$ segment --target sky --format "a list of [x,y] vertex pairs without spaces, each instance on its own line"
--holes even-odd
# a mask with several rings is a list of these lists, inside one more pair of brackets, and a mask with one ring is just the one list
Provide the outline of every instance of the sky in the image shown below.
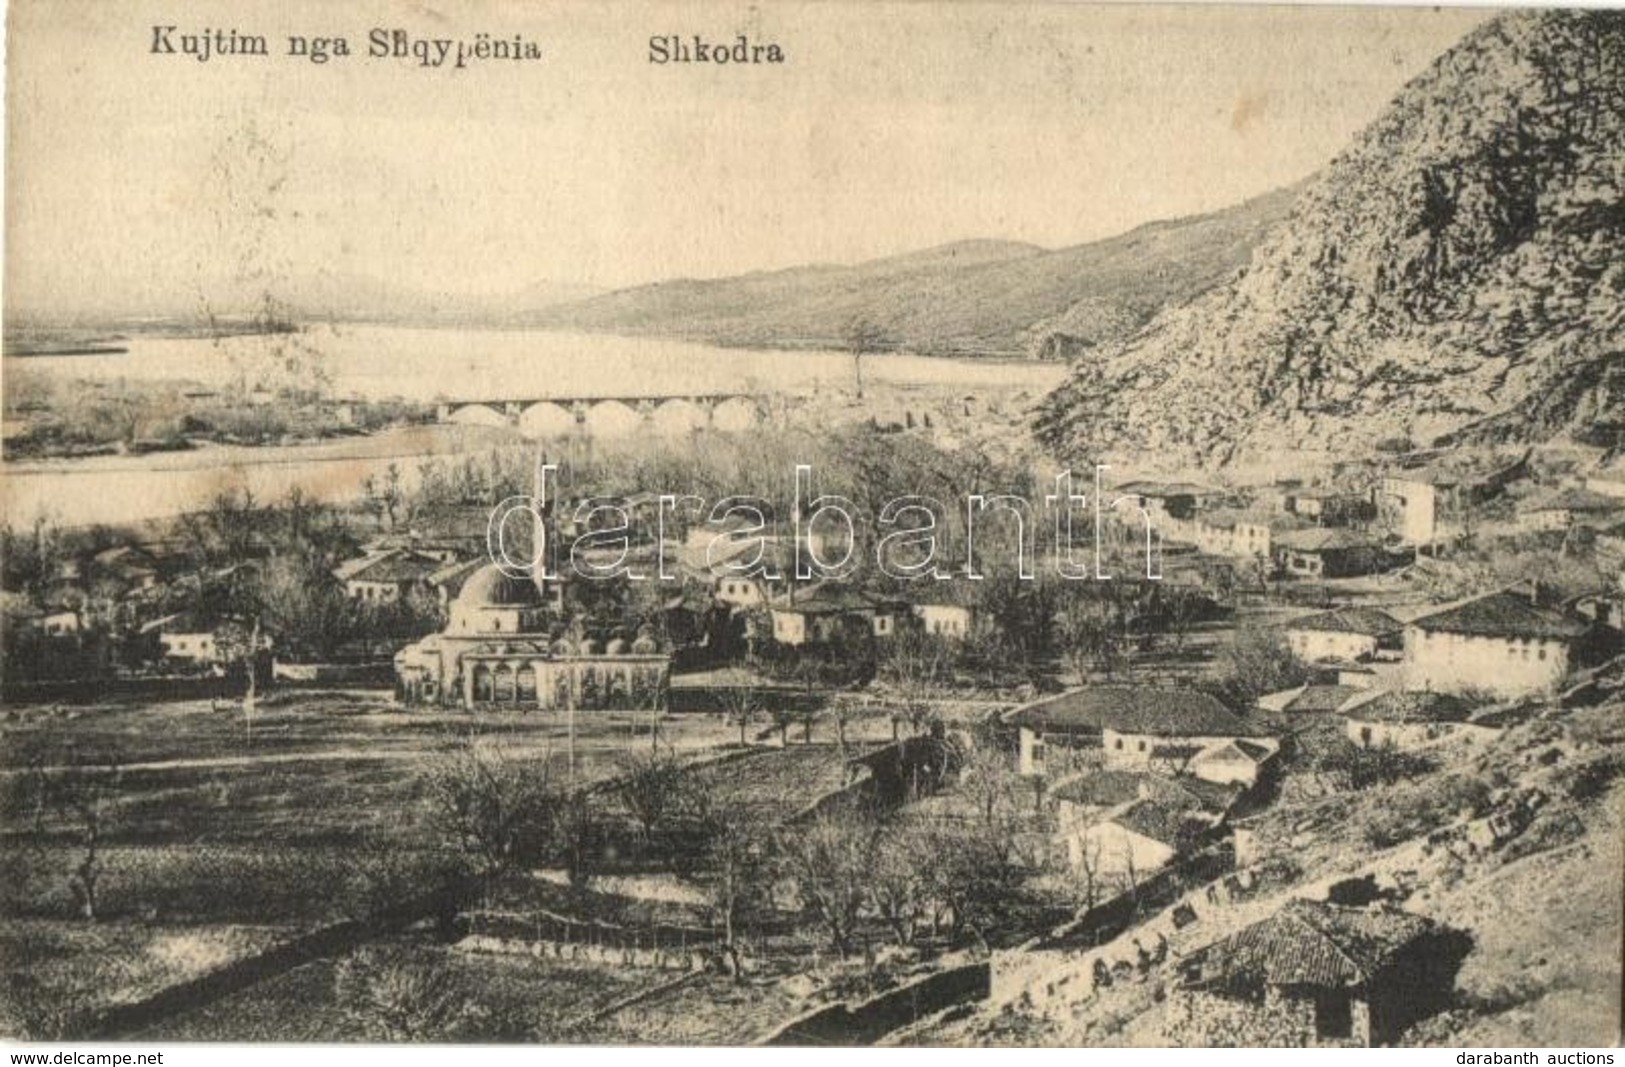
[[[15,0],[10,4],[5,273],[7,311],[163,310],[320,277],[341,288],[357,279],[438,294],[509,294],[543,281],[611,287],[883,256],[969,238],[998,238],[1059,247],[1117,234],[1142,222],[1214,210],[1303,178],[1330,160],[1412,76],[1488,15],[1475,10],[934,3],[691,3],[238,2],[113,4],[92,0]],[[372,28],[451,38],[520,35],[543,49],[540,62],[488,61],[457,71],[365,56]],[[779,44],[787,62],[763,66],[650,65],[651,35],[694,35]],[[153,25],[173,25],[177,34],[219,28],[266,35],[271,57],[150,55]],[[320,65],[285,55],[287,35],[344,36],[355,54]]]

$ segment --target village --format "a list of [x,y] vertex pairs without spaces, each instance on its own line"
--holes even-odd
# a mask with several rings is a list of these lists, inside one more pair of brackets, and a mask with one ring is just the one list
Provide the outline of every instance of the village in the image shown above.
[[[125,6],[13,0],[7,19],[7,216],[0,472],[0,1040],[66,1046],[373,1045],[597,1047],[1600,1048],[1620,1043],[1625,797],[1625,218],[1625,20],[1606,10],[1133,5],[593,5],[401,12],[362,38],[289,5],[165,22]],[[457,72],[436,90],[407,66]]]
[[[1454,983],[1474,932],[1404,911],[1390,871],[1375,890],[1361,856],[1459,831],[1477,856],[1537,826],[1554,790],[1472,789],[1463,807],[1397,829],[1379,825],[1316,872],[1333,891],[1297,892],[1307,869],[1270,840],[1293,815],[1345,793],[1420,788],[1460,760],[1482,761],[1530,731],[1591,731],[1569,756],[1602,793],[1620,768],[1617,721],[1625,599],[1625,473],[1574,450],[1393,452],[1314,480],[1222,487],[1181,480],[1120,480],[1104,546],[1115,580],[1060,581],[1048,567],[1086,541],[1042,549],[1034,581],[1016,573],[1023,524],[989,515],[976,530],[983,580],[908,582],[873,567],[844,578],[795,581],[798,552],[830,560],[873,531],[797,524],[766,454],[750,485],[767,514],[662,528],[638,518],[601,539],[603,515],[643,516],[673,472],[621,491],[627,454],[590,448],[567,454],[564,500],[538,517],[546,544],[575,549],[541,580],[490,560],[490,507],[536,476],[528,448],[426,470],[414,490],[384,479],[352,508],[222,497],[207,511],[141,530],[6,531],[8,850],[30,858],[15,908],[64,954],[62,983],[13,1002],[58,1006],[21,1026],[210,1036],[242,1032],[242,970],[263,973],[255,994],[322,1001],[310,1038],[399,1033],[350,1003],[409,975],[460,990],[437,1008],[396,1003],[391,1024],[438,1037],[762,1041],[1011,1039],[1011,1018],[1083,1018],[1118,989],[1167,988],[1149,1043],[1389,1044],[1462,1004]],[[853,425],[829,485],[865,502],[929,467],[964,469],[923,422],[914,430]],[[154,1007],[106,1004],[68,978],[81,922],[141,926],[125,966],[150,968]],[[610,982],[603,1009],[579,1018],[484,1019],[477,991],[495,966],[518,993],[578,968]],[[241,913],[191,870],[206,839],[257,869],[274,852],[276,897],[243,942]],[[340,878],[355,942],[277,968],[264,959],[332,928],[334,899],[310,900],[284,881],[401,847],[411,849]],[[201,965],[153,962],[141,941],[169,923],[216,928]],[[671,1030],[700,988],[750,1006],[729,1030]],[[678,583],[583,578],[595,557],[676,566]],[[175,978],[222,987],[214,1007],[165,1016],[162,988]],[[722,471],[762,440],[706,441],[704,463]],[[1045,484],[1049,476],[983,459],[987,484]],[[316,796],[344,796],[372,813],[343,826]],[[228,798],[224,824],[197,839],[212,794]],[[191,887],[186,905],[148,899],[174,877]],[[913,459],[879,475],[866,457],[902,452]],[[1143,577],[1147,521],[1159,565]]]

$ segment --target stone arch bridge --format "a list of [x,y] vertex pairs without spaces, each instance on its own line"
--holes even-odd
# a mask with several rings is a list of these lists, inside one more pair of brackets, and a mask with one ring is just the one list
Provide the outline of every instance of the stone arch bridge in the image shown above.
[[712,393],[704,394],[531,398],[446,401],[438,405],[437,418],[442,423],[515,427],[525,436],[536,439],[578,436],[608,438],[648,434],[683,435],[697,430],[742,431],[764,422],[770,415],[767,397],[749,393]]

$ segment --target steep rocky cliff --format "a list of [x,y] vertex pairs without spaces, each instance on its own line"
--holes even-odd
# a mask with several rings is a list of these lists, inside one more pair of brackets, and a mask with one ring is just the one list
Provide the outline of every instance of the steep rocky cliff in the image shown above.
[[1160,315],[1132,337],[1080,360],[1069,383],[1048,398],[1038,417],[1039,436],[1065,457],[1133,451],[1213,466],[1297,448],[1351,452],[1396,435],[1419,441],[1542,440],[1563,434],[1614,444],[1625,420],[1625,12],[1512,13],[1485,24],[1441,57],[1311,183],[1235,279]]

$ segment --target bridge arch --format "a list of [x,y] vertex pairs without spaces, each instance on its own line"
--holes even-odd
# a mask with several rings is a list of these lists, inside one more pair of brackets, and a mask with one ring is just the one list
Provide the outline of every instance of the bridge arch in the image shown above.
[[563,405],[550,401],[540,401],[524,409],[519,416],[518,425],[521,432],[527,437],[533,439],[548,439],[572,434],[577,431],[578,422],[575,413]]
[[495,407],[481,403],[472,403],[455,408],[448,416],[446,421],[453,424],[486,426],[509,426],[509,418]]
[[660,403],[650,414],[651,429],[660,434],[678,436],[706,428],[710,421],[710,414],[703,406],[689,399],[679,397]]
[[593,403],[587,410],[584,421],[586,430],[590,436],[603,439],[632,436],[644,428],[643,416],[632,407],[618,400],[604,400]]
[[712,412],[711,423],[716,430],[736,432],[751,429],[759,420],[760,414],[755,400],[748,397],[732,397],[718,403]]

